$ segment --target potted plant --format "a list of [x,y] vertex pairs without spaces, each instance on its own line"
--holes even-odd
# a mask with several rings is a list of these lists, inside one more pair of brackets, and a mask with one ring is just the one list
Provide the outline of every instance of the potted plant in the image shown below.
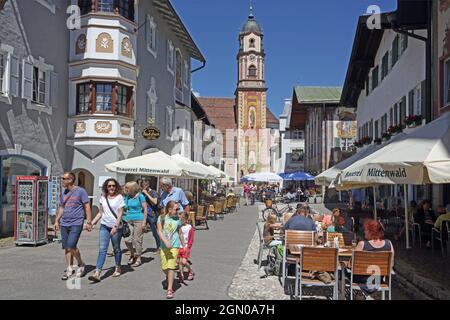
[[392,125],[394,126],[389,127],[388,131],[391,136],[393,136],[403,131],[403,128],[401,126],[397,125]]
[[406,123],[409,128],[413,128],[421,124],[422,122],[422,115],[413,115],[406,117]]
[[390,140],[391,136],[389,132],[386,132],[382,134],[382,141],[386,141]]
[[382,143],[382,139],[380,138],[376,138],[375,140],[374,138],[374,143],[378,145],[380,145]]

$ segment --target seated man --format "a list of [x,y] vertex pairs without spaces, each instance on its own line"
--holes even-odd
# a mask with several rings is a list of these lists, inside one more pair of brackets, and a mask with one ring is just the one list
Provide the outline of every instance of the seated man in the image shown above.
[[300,207],[297,211],[297,213],[292,216],[287,223],[283,226],[283,230],[287,230],[308,231],[316,231],[316,226],[313,220],[312,219],[307,217],[308,213],[308,211],[306,207]]
[[442,226],[442,223],[445,221],[450,221],[450,204],[445,207],[446,213],[444,214],[439,215],[439,216],[436,221],[434,226],[435,226],[436,229],[441,230]]

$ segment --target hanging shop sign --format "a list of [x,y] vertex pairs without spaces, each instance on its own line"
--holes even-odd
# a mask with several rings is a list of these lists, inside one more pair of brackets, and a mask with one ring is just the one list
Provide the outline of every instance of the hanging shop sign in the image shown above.
[[142,135],[145,139],[151,141],[159,139],[161,135],[161,133],[159,129],[154,127],[148,127],[143,130]]

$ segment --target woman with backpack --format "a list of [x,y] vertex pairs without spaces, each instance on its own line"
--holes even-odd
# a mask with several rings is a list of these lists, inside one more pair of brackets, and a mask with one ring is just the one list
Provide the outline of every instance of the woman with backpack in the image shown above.
[[106,257],[108,247],[110,242],[112,242],[115,259],[115,271],[112,277],[119,277],[121,274],[121,261],[122,255],[120,245],[122,234],[121,224],[124,206],[125,206],[123,197],[121,194],[121,188],[118,182],[114,179],[107,179],[102,188],[103,194],[100,199],[100,209],[99,213],[92,222],[95,226],[101,218],[101,221],[99,243],[99,252],[96,265],[96,269],[93,275],[89,277],[90,281],[97,283],[101,281],[101,273]]
[[147,203],[144,196],[139,192],[140,188],[136,182],[128,182],[125,186],[125,211],[123,219],[128,224],[130,231],[130,236],[124,240],[130,252],[130,258],[127,264],[133,267],[138,267],[142,265],[141,257],[143,249],[143,236],[146,229],[147,221]]

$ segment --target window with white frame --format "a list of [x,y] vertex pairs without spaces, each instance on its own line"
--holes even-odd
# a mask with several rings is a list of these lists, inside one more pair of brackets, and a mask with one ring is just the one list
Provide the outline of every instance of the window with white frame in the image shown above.
[[[58,83],[57,74],[53,71],[53,67],[45,63],[43,59],[38,60],[31,57],[28,59],[24,59],[23,63],[22,94],[22,98],[31,102],[36,106],[56,107],[58,94]],[[49,110],[39,109],[39,110],[47,112]],[[30,108],[34,108],[33,105],[29,105]]]
[[33,66],[33,91],[32,102],[44,105],[46,102],[46,87],[48,86],[46,74],[46,72],[39,68],[35,66],[34,68]]
[[0,43],[0,98],[3,103],[11,104],[11,97],[18,97],[19,91],[19,61],[17,57],[13,55],[14,48]]
[[168,40],[167,43],[167,65],[168,71],[174,74],[174,46],[172,42],[173,41]]
[[173,131],[173,114],[174,112],[172,107],[171,106],[167,106],[166,109],[166,116],[165,120],[166,136],[168,139],[171,139]]
[[295,130],[293,131],[292,131],[291,135],[292,139],[296,140],[300,140],[304,138],[303,131],[299,130]]
[[157,26],[154,20],[154,18],[149,15],[147,15],[147,26],[146,30],[147,44],[147,48],[150,53],[156,58],[157,54]]
[[450,104],[450,59],[449,59],[445,61],[444,70],[444,80],[445,78],[444,87],[444,105],[446,106]]

